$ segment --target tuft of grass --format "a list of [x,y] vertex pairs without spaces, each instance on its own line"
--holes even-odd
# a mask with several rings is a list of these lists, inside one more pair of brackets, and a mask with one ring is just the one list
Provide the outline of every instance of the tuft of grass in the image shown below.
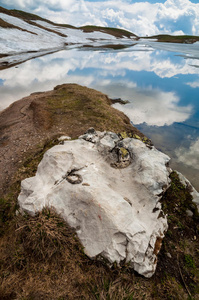
[[58,216],[54,210],[48,208],[44,208],[36,217],[25,216],[20,219],[20,217],[16,227],[17,227],[16,231],[19,231],[18,238],[23,245],[23,249],[27,256],[33,256],[37,259],[43,261],[52,259],[56,254],[57,258],[62,253],[62,249],[66,246],[64,245],[73,242],[76,238],[74,231]]
[[179,224],[179,226],[182,226],[183,221],[185,220],[186,214],[186,210],[188,209],[192,211],[194,216],[193,217],[196,221],[199,220],[199,216],[198,214],[196,205],[192,202],[193,198],[190,193],[192,189],[188,186],[184,186],[181,182],[177,174],[174,170],[170,175],[171,182],[170,186],[162,200],[163,208],[163,210],[167,213],[169,213],[170,218],[176,218],[176,219]]
[[184,255],[185,265],[186,267],[195,269],[196,268],[193,258],[190,254],[186,254]]

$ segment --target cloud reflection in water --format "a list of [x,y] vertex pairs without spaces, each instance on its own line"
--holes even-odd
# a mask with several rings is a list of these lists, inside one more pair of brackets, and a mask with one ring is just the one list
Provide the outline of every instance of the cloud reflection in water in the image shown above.
[[[170,155],[177,164],[177,156],[180,164],[185,166],[187,160],[191,160],[192,155],[196,160],[199,152],[194,152],[198,145],[199,129],[195,129],[193,145],[183,143],[186,139],[186,133],[178,127],[176,122],[190,124],[196,127],[199,111],[197,83],[199,80],[198,75],[199,69],[191,66],[193,62],[192,58],[185,59],[180,56],[175,56],[171,53],[159,50],[154,51],[150,48],[146,47],[146,52],[142,44],[133,47],[127,51],[120,52],[116,51],[103,52],[97,51],[80,51],[74,50],[63,51],[28,61],[18,66],[18,68],[11,68],[0,72],[1,83],[0,88],[1,98],[0,109],[3,109],[13,102],[33,92],[44,91],[53,89],[56,85],[64,83],[76,83],[97,89],[107,94],[112,98],[118,97],[131,102],[124,106],[117,104],[115,106],[126,113],[135,124],[141,124],[137,127],[152,139],[156,146]],[[190,163],[188,173],[196,174],[192,170],[192,163]],[[192,127],[189,127],[189,134],[193,135]],[[189,181],[192,175],[188,174]],[[145,123],[144,127],[141,123]],[[190,150],[186,150],[189,146]]]

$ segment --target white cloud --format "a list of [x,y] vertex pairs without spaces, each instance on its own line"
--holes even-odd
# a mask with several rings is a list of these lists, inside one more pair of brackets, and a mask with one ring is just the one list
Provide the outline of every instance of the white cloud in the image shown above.
[[199,88],[199,79],[198,81],[190,82],[189,82],[186,84],[193,88]]
[[[120,109],[124,111],[136,125],[145,122],[150,125],[164,126],[165,124],[170,125],[174,122],[182,122],[189,118],[192,112],[191,106],[179,106],[179,97],[173,92],[166,92],[147,86],[140,88],[135,76],[133,80],[126,74],[130,71],[153,71],[161,74],[162,77],[167,77],[167,72],[170,74],[176,72],[180,73],[180,69],[188,72],[197,69],[186,65],[187,60],[184,60],[185,65],[178,65],[176,70],[176,65],[173,65],[171,61],[165,60],[156,61],[151,52],[138,51],[113,53],[101,53],[92,51],[88,52],[73,50],[69,51],[64,51],[29,61],[22,65],[17,69],[14,68],[1,71],[1,79],[4,80],[4,84],[1,88],[1,97],[3,100],[1,106],[6,106],[12,102],[34,91],[42,91],[51,89],[56,85],[69,82],[79,83],[99,90],[110,95],[112,97],[120,97],[125,100],[129,100],[132,102],[124,106],[115,105]],[[160,72],[160,66],[164,69],[164,76],[162,71]],[[86,69],[86,77],[84,69]]]
[[182,163],[186,165],[199,170],[199,139],[198,139],[192,143],[191,144],[189,148],[189,149],[182,147],[178,148],[175,152],[175,153],[177,157],[178,162]]
[[143,123],[143,119],[149,126],[154,125],[158,126],[171,125],[175,122],[183,122],[190,117],[192,111],[192,107],[190,106],[183,107],[178,105],[179,99],[175,93],[171,92],[165,92],[158,90],[153,90],[149,87],[144,90],[140,91],[135,89],[133,96],[134,100],[130,103],[124,106],[115,103],[114,107],[124,112],[130,119],[135,125]]
[[151,4],[150,1],[136,3],[125,0],[106,1],[94,2],[96,1],[91,2],[84,0],[16,0],[2,0],[1,2],[7,7],[17,8],[40,14],[42,16],[57,22],[71,24],[77,26],[81,26],[87,24],[91,24],[105,26],[121,27],[129,30],[140,36],[153,35],[160,33],[172,33],[199,34],[199,4],[195,4],[188,0],[168,0],[163,3],[157,3]]

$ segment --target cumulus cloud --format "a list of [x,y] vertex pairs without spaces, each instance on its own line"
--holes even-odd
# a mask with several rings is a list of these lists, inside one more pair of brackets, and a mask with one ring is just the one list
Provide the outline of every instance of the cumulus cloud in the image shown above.
[[197,141],[192,142],[189,148],[190,149],[184,148],[186,147],[181,147],[176,150],[175,153],[177,157],[178,162],[180,162],[188,166],[190,166],[194,168],[199,170],[199,139],[195,140]]
[[199,88],[199,79],[198,81],[189,82],[186,84],[193,88]]
[[[167,92],[155,89],[149,86],[139,88],[139,81],[136,81],[136,76],[132,80],[128,74],[132,71],[154,71],[158,72],[160,63],[165,69],[165,77],[166,71],[175,70],[175,65],[172,65],[171,61],[163,60],[159,62],[154,58],[151,52],[137,51],[125,53],[123,52],[117,53],[102,53],[90,51],[90,52],[72,50],[70,51],[64,51],[29,61],[22,65],[17,69],[14,68],[1,71],[1,77],[4,82],[1,88],[1,106],[7,106],[12,102],[32,92],[52,89],[56,85],[69,82],[73,82],[85,85],[99,90],[113,97],[120,97],[125,100],[129,100],[132,102],[124,106],[116,105],[117,108],[124,111],[130,118],[134,124],[139,124],[145,122],[150,125],[162,126],[166,124],[170,125],[175,122],[182,122],[189,118],[192,112],[192,106],[179,106],[180,98],[173,92]],[[196,69],[189,67],[189,68],[197,71]],[[187,68],[187,74],[190,69]],[[180,64],[178,68],[180,71]]]
[[1,0],[2,5],[8,8],[16,8],[40,14],[43,17],[59,23],[66,23],[77,26],[81,26],[87,24],[91,24],[103,26],[121,27],[131,31],[140,36],[151,35],[162,33],[173,33],[177,34],[182,33],[199,35],[199,4],[186,0],[168,0],[163,3],[150,3],[150,1],[141,2],[137,2],[126,0],[91,1],[85,0],[5,0]]
[[192,107],[190,106],[183,107],[178,105],[180,99],[178,97],[175,93],[171,92],[165,92],[158,90],[153,90],[149,87],[141,91],[138,89],[134,91],[134,101],[124,106],[122,106],[119,104],[114,105],[114,107],[124,112],[131,120],[135,125],[143,123],[143,119],[147,125],[154,126],[154,125],[158,126],[171,125],[175,122],[183,122],[190,117],[192,111]]

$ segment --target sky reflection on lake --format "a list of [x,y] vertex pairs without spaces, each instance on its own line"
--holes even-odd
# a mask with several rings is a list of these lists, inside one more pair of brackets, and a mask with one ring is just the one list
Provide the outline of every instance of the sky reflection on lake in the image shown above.
[[125,112],[135,125],[153,141],[156,147],[169,155],[172,159],[172,165],[184,174],[195,186],[199,190],[199,84],[199,61],[194,51],[187,56],[185,46],[181,51],[175,47],[175,53],[159,49],[153,50],[153,43],[146,46],[139,44],[122,52],[116,51],[93,51],[89,50],[79,51],[74,49],[55,53],[28,61],[16,67],[0,71],[0,92],[1,96],[0,111],[14,101],[35,92],[53,89],[56,85],[64,83],[77,83],[100,90],[113,98],[121,98],[130,102],[126,105],[117,104],[113,106]]

